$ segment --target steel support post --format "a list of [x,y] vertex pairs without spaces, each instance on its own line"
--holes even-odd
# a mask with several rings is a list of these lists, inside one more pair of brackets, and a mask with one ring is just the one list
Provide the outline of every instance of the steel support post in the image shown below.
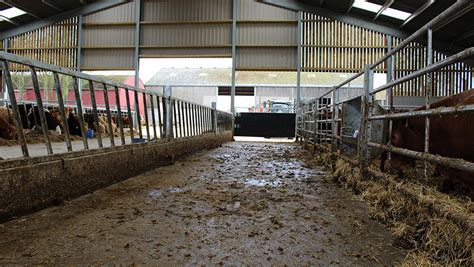
[[359,162],[362,172],[365,173],[368,167],[370,155],[368,146],[367,145],[370,139],[370,134],[371,130],[370,123],[368,119],[369,115],[371,111],[372,99],[371,92],[373,88],[373,72],[370,67],[370,65],[366,65],[364,71],[364,94],[362,98],[361,113],[361,120],[359,132],[359,142],[358,150]]
[[172,90],[171,86],[165,86],[164,89],[164,95],[163,99],[165,102],[166,109],[166,113],[164,118],[165,130],[165,134],[166,140],[171,140],[173,137],[173,131],[172,118],[173,114],[172,109],[172,99],[171,101]]
[[[393,82],[392,81],[394,77],[394,64],[393,55],[388,58],[386,63],[387,65],[387,83]],[[393,87],[390,87],[387,92],[387,95],[389,107],[389,113],[392,113],[394,111],[393,104]],[[393,123],[393,120],[389,120],[388,123],[388,130],[387,134],[384,134],[385,138],[384,143],[388,143],[390,146],[391,142],[391,139]],[[391,36],[387,36],[387,41],[388,53],[390,53],[392,49],[392,38]],[[391,152],[387,152],[387,156],[390,161],[391,158]]]
[[54,77],[57,98],[59,106],[60,112],[61,121],[63,125],[63,128],[64,134],[66,138],[66,144],[68,152],[72,152],[72,147],[71,140],[68,123],[68,119],[66,117],[63,94],[62,95],[62,90],[60,81],[59,76],[57,73],[53,73]]
[[217,119],[218,115],[217,110],[217,104],[216,102],[212,102],[212,130],[214,134],[217,134]]
[[[36,69],[37,68],[31,67],[31,71],[34,93],[35,93],[36,101],[37,106],[40,119],[40,122],[46,146],[47,152],[49,154],[53,154],[53,151],[49,135],[48,128],[44,107],[40,90],[40,86],[38,80]],[[36,120],[36,111],[34,111],[34,117]],[[14,94],[11,98],[15,97]]]
[[107,126],[109,134],[108,134],[110,139],[111,145],[111,146],[115,146],[114,133],[113,134],[112,120],[112,116],[110,108],[109,95],[108,96],[109,91],[106,83],[103,83],[103,90],[105,106],[106,110],[107,122]]
[[116,105],[117,110],[118,122],[119,129],[121,140],[122,145],[124,145],[126,144],[123,126],[123,120],[121,108],[121,104],[120,97],[119,89],[116,85],[114,88]]
[[[4,94],[3,97],[6,100],[10,99],[9,98],[7,83],[8,82],[4,82],[3,85]],[[3,42],[3,48],[4,52],[8,52],[8,39],[4,39]],[[3,67],[3,77],[5,77],[7,76],[5,67],[4,69]],[[3,81],[6,81],[6,78],[4,78]],[[7,64],[9,63],[5,61],[5,64]]]
[[234,116],[235,114],[235,105],[236,85],[236,68],[237,64],[236,53],[237,31],[237,17],[238,11],[237,13],[238,5],[238,0],[233,0],[232,3],[233,4],[232,9],[232,60],[231,93],[231,112]]
[[297,46],[296,65],[297,71],[297,81],[296,88],[296,109],[300,107],[301,103],[301,71],[302,51],[302,37],[301,39],[302,33],[302,12],[298,12],[297,34],[296,38],[297,44]]
[[97,131],[96,135],[97,135],[98,144],[99,148],[103,148],[102,136],[102,132],[100,127],[99,124],[98,112],[97,107],[95,95],[95,91],[93,81],[89,80],[89,88],[91,100],[93,111],[94,123]]
[[[140,32],[141,4],[141,0],[135,0],[135,21],[134,50],[134,85],[137,89],[139,86],[139,63],[140,41]],[[139,110],[139,105],[137,93],[135,93],[135,100],[136,122],[136,127],[138,127],[140,138],[143,138],[141,127],[141,120]]]
[[[430,109],[430,100],[432,88],[432,73],[426,73],[425,96],[425,108],[426,110]],[[425,120],[425,125],[424,148],[424,152],[429,154],[430,131],[430,117],[426,115]],[[427,57],[426,66],[430,66],[433,62],[432,61],[432,29],[428,29],[427,34]],[[424,177],[427,178],[428,176],[428,164],[427,160],[424,160]]]
[[129,89],[123,89],[125,90],[126,102],[127,107],[128,119],[130,134],[131,141],[133,142],[134,136],[134,132],[133,115],[131,110],[130,93]]

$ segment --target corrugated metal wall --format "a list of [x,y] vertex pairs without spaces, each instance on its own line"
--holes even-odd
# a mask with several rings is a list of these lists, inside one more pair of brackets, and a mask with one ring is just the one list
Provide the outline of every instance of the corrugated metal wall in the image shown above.
[[160,1],[144,0],[142,2],[141,57],[231,57],[231,42],[232,0],[203,0],[199,1],[189,0]]
[[82,51],[82,64],[81,69],[86,70],[132,70],[134,69],[135,27],[135,14],[134,1],[123,5],[84,16],[83,21],[83,41],[81,45]]
[[[140,57],[147,58],[172,57],[231,57],[232,45],[232,0],[142,0],[141,4],[140,35]],[[237,33],[237,70],[296,70],[296,47],[297,13],[260,3],[253,0],[238,0]],[[82,45],[84,58],[82,68],[86,70],[113,69],[133,69],[133,64],[134,38],[135,31],[134,2],[90,15],[84,17],[83,32],[84,41]]]
[[297,12],[287,10],[267,5],[251,0],[239,0],[238,4],[237,21],[237,58],[237,70],[275,70],[292,71],[296,70],[297,34]]

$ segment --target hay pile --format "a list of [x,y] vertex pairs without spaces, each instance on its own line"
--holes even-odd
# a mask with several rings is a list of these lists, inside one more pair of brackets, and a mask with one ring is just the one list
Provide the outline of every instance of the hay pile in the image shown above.
[[[382,221],[390,226],[395,237],[395,245],[411,250],[402,265],[411,266],[443,265],[474,266],[473,250],[474,246],[474,238],[473,231],[474,227],[473,202],[467,199],[457,199],[441,193],[432,187],[427,187],[419,183],[408,180],[397,180],[393,176],[380,173],[373,175],[363,176],[356,164],[349,159],[344,160],[336,153],[318,153],[317,159],[309,159],[310,164],[322,164],[326,166],[329,172],[327,178],[336,182],[342,186],[351,190],[371,205],[371,216],[375,219]],[[370,173],[376,173],[373,169]]]

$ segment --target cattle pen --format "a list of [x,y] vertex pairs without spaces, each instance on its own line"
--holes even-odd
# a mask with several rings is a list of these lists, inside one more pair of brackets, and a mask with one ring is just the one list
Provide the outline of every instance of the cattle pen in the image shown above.
[[431,1],[373,0],[336,1],[276,0],[112,0],[31,1],[9,0],[0,2],[0,265],[156,265],[369,266],[474,266],[474,138],[474,0]]

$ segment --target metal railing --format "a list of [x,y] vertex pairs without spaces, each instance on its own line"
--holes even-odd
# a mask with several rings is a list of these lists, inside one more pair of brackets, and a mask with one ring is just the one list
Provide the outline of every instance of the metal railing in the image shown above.
[[[80,125],[80,134],[82,141],[82,148],[86,150],[90,149],[88,134],[88,128],[94,128],[96,132],[95,137],[99,148],[104,148],[103,135],[110,140],[110,146],[124,145],[139,142],[151,142],[196,136],[208,133],[215,133],[232,130],[233,115],[226,112],[219,111],[214,107],[210,107],[171,97],[171,90],[165,90],[164,94],[127,85],[68,69],[4,52],[0,52],[0,65],[2,69],[8,95],[8,100],[3,100],[12,111],[11,118],[16,129],[16,135],[24,157],[30,157],[25,131],[19,106],[24,104],[17,100],[11,75],[10,64],[18,64],[27,67],[30,72],[36,101],[30,102],[37,110],[30,111],[36,116],[35,112],[39,113],[39,121],[34,121],[42,133],[48,156],[54,153],[51,138],[51,133],[48,129],[47,112],[46,106],[51,106],[50,103],[45,104],[41,93],[38,72],[51,72],[54,78],[54,84],[57,101],[57,110],[60,115],[60,124],[63,130],[64,141],[68,152],[73,151],[71,133],[66,112],[69,108],[75,110],[77,120]],[[73,78],[73,91],[75,98],[75,104],[68,103],[64,99],[60,75],[64,75]],[[83,102],[83,93],[80,89],[81,82],[88,84],[88,92],[90,96],[90,107],[84,107]],[[92,116],[92,125],[86,126],[85,115]],[[119,143],[114,140],[118,131]],[[96,99],[100,96],[104,98],[99,101]],[[129,128],[127,134],[125,128]],[[129,134],[130,139],[125,137]],[[134,129],[136,124],[138,129]],[[85,111],[89,109],[89,113]]]
[[[469,172],[474,172],[474,163],[463,159],[446,157],[430,153],[430,117],[442,115],[454,115],[465,113],[474,112],[474,105],[468,105],[453,107],[430,108],[431,89],[433,72],[438,71],[449,65],[474,57],[474,46],[433,64],[432,53],[432,30],[444,25],[455,14],[464,10],[471,8],[473,4],[466,0],[459,0],[454,4],[407,38],[392,50],[390,38],[388,38],[388,52],[381,58],[374,63],[366,65],[364,72],[357,73],[332,89],[322,96],[312,100],[301,107],[297,111],[297,137],[306,142],[316,145],[330,144],[333,151],[345,144],[357,146],[357,154],[361,171],[366,171],[371,160],[371,148],[379,149],[388,153],[388,158],[391,158],[391,153],[424,161],[424,175],[427,176],[427,162],[430,162]],[[392,135],[393,121],[398,118],[425,117],[425,122],[423,151],[416,151],[398,147],[391,144],[390,136]],[[394,63],[393,59],[394,55],[425,34],[427,35],[427,55],[425,67],[415,71],[396,80],[393,80]],[[425,105],[423,110],[394,112],[392,87],[424,76],[426,82]],[[339,88],[361,76],[364,76],[364,93],[360,97],[360,121],[353,135],[344,134],[344,118],[340,113],[348,103],[355,99],[339,100]],[[373,76],[375,67],[387,61],[387,83],[377,88],[373,87]],[[387,92],[389,104],[385,114],[375,114],[377,103],[375,95],[383,91]],[[388,129],[383,133],[381,142],[375,142],[372,137],[373,127],[380,126],[377,122],[385,122],[388,121]]]

